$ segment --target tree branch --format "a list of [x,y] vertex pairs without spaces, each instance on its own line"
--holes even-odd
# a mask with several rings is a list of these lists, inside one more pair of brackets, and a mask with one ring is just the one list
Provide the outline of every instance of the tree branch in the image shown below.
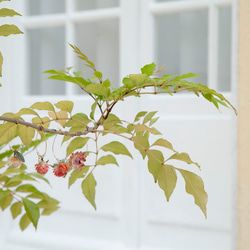
[[95,131],[98,127],[100,125],[96,124],[92,127],[88,127],[84,130],[83,131],[71,132],[59,130],[54,129],[44,128],[43,126],[34,124],[29,122],[24,121],[19,119],[12,118],[1,116],[0,115],[0,120],[9,122],[22,125],[33,128],[38,131],[42,131],[47,133],[63,135],[68,136],[74,137],[77,136],[86,135],[89,133],[95,133]]

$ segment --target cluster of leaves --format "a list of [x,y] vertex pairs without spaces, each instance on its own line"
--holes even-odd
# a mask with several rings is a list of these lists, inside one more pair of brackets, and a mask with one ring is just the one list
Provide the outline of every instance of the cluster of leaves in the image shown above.
[[[7,149],[2,153],[0,155],[0,208],[4,210],[9,207],[13,218],[13,219],[20,218],[19,225],[22,230],[26,229],[31,222],[36,229],[40,215],[49,215],[53,212],[57,210],[59,202],[51,197],[47,194],[39,190],[33,183],[37,183],[40,179],[49,185],[49,181],[43,176],[35,172],[30,172],[25,164],[24,159],[22,154],[27,151],[27,147],[23,147],[19,152],[20,145],[16,145],[11,149]],[[12,158],[19,160],[22,164],[19,168],[14,168],[8,167],[8,164]],[[43,140],[39,140],[31,143],[31,150],[34,146],[43,142]]]
[[[12,24],[5,24],[0,26],[0,36],[6,36],[4,37],[14,34],[21,34],[23,33],[16,25]],[[0,11],[0,17],[7,17],[20,16],[22,15],[13,10],[8,8],[1,8]],[[2,71],[3,57],[1,51],[0,53],[0,77],[2,77]],[[0,2],[7,1],[11,1],[9,0],[0,0]]]

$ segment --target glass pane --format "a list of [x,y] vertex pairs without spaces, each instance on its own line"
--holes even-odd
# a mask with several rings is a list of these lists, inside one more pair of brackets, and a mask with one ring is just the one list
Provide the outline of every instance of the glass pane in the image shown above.
[[231,75],[231,8],[229,7],[227,8],[219,8],[219,17],[218,38],[218,90],[221,91],[230,91]]
[[207,54],[208,48],[207,44],[208,34],[208,15],[207,11],[198,11],[196,12],[189,12],[165,15],[155,17],[155,28],[156,32],[155,37],[156,38],[155,45],[155,49],[156,63],[159,65],[166,65],[166,70],[165,74],[182,74],[192,72],[203,76],[189,80],[192,81],[207,84]]
[[28,0],[27,7],[28,5],[28,15],[35,15],[52,14],[65,12],[65,0]]
[[87,10],[103,8],[116,7],[120,6],[119,5],[119,0],[85,0],[76,0],[76,10]]
[[65,68],[65,31],[64,27],[54,27],[52,28],[45,28],[30,30],[28,32],[29,65],[28,71],[29,89],[29,94],[34,95],[46,95],[50,94],[59,95],[65,93],[65,84],[60,81],[46,79],[46,75],[41,73],[46,70],[53,69],[57,70]]
[[[95,65],[97,70],[103,73],[103,80],[108,78],[113,86],[118,86],[119,82],[119,29],[117,20],[113,20],[111,21],[104,21],[100,22],[88,23],[76,24],[76,31],[77,37],[76,44],[81,50]],[[86,68],[85,63],[79,59],[76,64],[77,64],[77,70],[85,72],[81,75],[85,78],[89,78],[93,76],[93,72],[90,68]]]

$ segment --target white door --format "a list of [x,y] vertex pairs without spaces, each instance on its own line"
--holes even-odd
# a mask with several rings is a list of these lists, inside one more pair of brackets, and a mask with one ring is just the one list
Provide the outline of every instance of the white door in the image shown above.
[[[202,167],[202,174],[209,197],[207,220],[189,195],[185,193],[185,187],[180,175],[176,189],[168,204],[163,192],[155,185],[146,165],[139,156],[133,160],[121,158],[121,168],[111,167],[97,170],[95,175],[98,183],[96,194],[97,212],[93,209],[81,194],[80,186],[76,184],[68,191],[66,181],[50,178],[54,188],[46,190],[63,202],[60,211],[47,218],[42,216],[37,232],[31,227],[21,234],[17,221],[12,221],[10,217],[4,217],[4,226],[0,226],[5,250],[40,249],[103,249],[126,249],[143,250],[171,249],[179,250],[218,249],[223,250],[234,249],[235,235],[234,227],[236,164],[236,123],[233,111],[222,109],[221,113],[205,101],[187,93],[183,93],[173,97],[165,95],[144,97],[143,99],[132,99],[128,102],[119,106],[116,110],[125,119],[132,120],[131,116],[142,110],[159,111],[158,127],[173,144],[177,150],[189,153],[193,160],[199,162]],[[20,19],[20,25],[25,34],[12,40],[13,56],[12,66],[15,71],[11,76],[11,94],[14,96],[9,108],[16,111],[22,107],[26,107],[37,101],[49,101],[53,103],[66,99],[75,101],[75,111],[88,113],[91,105],[87,96],[81,94],[78,89],[69,84],[58,83],[45,80],[41,72],[48,69],[58,69],[75,65],[78,70],[82,67],[67,43],[76,44],[113,83],[120,84],[120,79],[130,73],[137,73],[142,66],[153,61],[159,65],[166,64],[167,74],[193,72],[204,76],[198,80],[212,88],[222,91],[234,104],[236,95],[236,74],[235,70],[236,48],[236,0],[191,1],[107,0],[42,0],[12,0],[14,8],[25,15]],[[30,163],[32,169],[35,160],[31,158]],[[54,152],[60,157],[60,151]]]

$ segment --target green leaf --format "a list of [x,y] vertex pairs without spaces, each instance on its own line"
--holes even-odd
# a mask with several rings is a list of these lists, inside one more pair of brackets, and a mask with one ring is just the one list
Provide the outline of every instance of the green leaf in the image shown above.
[[73,139],[70,143],[67,148],[67,152],[66,156],[68,156],[77,149],[79,149],[85,146],[88,141],[91,138],[87,137],[77,137]]
[[28,214],[24,214],[21,218],[19,224],[20,227],[23,232],[27,227],[28,227],[31,222],[31,221],[27,215]]
[[36,172],[28,174],[31,176],[35,176],[33,177],[40,179],[44,181],[48,184],[50,185],[50,184],[48,180],[48,179],[45,178],[44,175],[40,174]]
[[10,209],[11,211],[11,213],[14,220],[20,213],[21,215],[22,209],[23,204],[20,202],[15,202],[17,203],[13,203]]
[[17,15],[21,16],[21,14],[20,14],[15,11],[11,9],[5,8],[1,8],[0,11],[0,17],[4,17],[9,16],[11,17]]
[[105,82],[104,80],[102,84],[106,87],[110,87],[111,85],[110,81],[108,80],[110,79],[106,79]]
[[35,179],[30,176],[26,174],[21,173],[21,174],[16,175],[9,180],[6,184],[8,184],[14,182],[27,180],[28,181],[35,181]]
[[98,71],[95,71],[94,74],[96,77],[101,79],[102,77],[102,73]]
[[151,64],[146,65],[142,68],[141,69],[142,74],[147,74],[145,75],[151,76],[154,72],[156,68],[156,64],[155,63],[151,63]]
[[2,54],[0,51],[0,77],[2,77],[2,72],[3,58]]
[[132,156],[126,147],[121,143],[117,141],[112,141],[114,142],[111,142],[101,147],[102,150],[105,151],[109,151],[115,154],[121,154],[126,155],[132,158],[133,158]]
[[158,112],[156,111],[152,111],[154,112],[150,112],[144,117],[143,122],[144,123],[146,123],[151,120],[153,116]]
[[139,87],[143,85],[145,81],[148,77],[146,74],[130,74],[129,76],[129,80],[130,78],[132,82],[135,86]]
[[54,111],[55,113],[55,110],[53,106],[50,102],[44,101],[46,102],[37,102],[33,104],[30,108],[39,110],[43,110]]
[[137,135],[133,137],[134,147],[139,151],[143,158],[144,159],[147,154],[148,153],[146,153],[149,147],[148,135],[147,137],[144,133],[140,133],[140,132],[136,134]]
[[71,113],[74,105],[75,104],[71,101],[61,101],[59,102],[53,105],[55,105],[55,106],[63,111],[65,111],[69,113]]
[[92,173],[90,173],[82,182],[81,189],[82,187],[82,192],[87,200],[91,203],[91,204],[96,210],[95,197],[95,188],[97,184],[94,177]]
[[159,170],[163,167],[164,161],[164,157],[161,151],[155,150],[150,150],[147,152],[148,160],[148,166],[149,172],[153,175],[155,183],[157,182]]
[[13,197],[11,193],[7,193],[6,191],[6,195],[0,199],[0,206],[2,210],[4,210],[9,206],[10,206],[11,203],[13,199]]
[[19,125],[18,128],[18,134],[23,143],[26,147],[27,149],[29,148],[33,138],[35,134],[35,130],[34,128],[22,125]]
[[80,124],[84,125],[85,127],[90,121],[87,115],[83,113],[78,113],[74,115],[65,123],[66,128],[67,127],[71,127],[78,126]]
[[0,36],[8,36],[12,34],[23,34],[23,32],[15,25],[3,24],[5,25],[1,25],[0,28]]
[[24,115],[34,115],[38,117],[39,117],[38,113],[33,110],[30,108],[22,108],[17,114],[18,117]]
[[182,75],[175,78],[177,80],[188,78],[198,77],[202,77],[199,75],[195,74],[191,72],[189,73],[187,73]]
[[50,119],[47,117],[39,118],[41,117],[35,117],[32,119],[32,123],[37,125],[38,124],[45,128],[48,128],[50,124]]
[[94,120],[94,115],[97,104],[97,100],[91,105],[91,109],[90,118]]
[[55,199],[51,198],[48,196],[46,197],[45,195],[45,199],[42,200],[36,205],[40,208],[51,208],[55,207],[60,203]]
[[107,156],[103,156],[97,161],[96,165],[103,165],[110,164],[114,164],[118,166],[119,166],[114,156],[110,155],[105,155]]
[[154,146],[161,146],[171,150],[175,152],[175,151],[171,143],[165,139],[161,138],[157,140],[151,145]]
[[204,188],[204,184],[201,178],[197,175],[191,172],[184,170],[180,169],[176,169],[180,172],[184,179],[186,184],[186,192],[194,197],[195,203],[197,205],[198,205],[204,214],[207,219],[206,207],[208,199],[207,193],[205,192]]
[[110,89],[106,87],[99,83],[94,83],[92,84],[88,84],[90,85],[86,86],[86,90],[91,93],[102,96],[107,97],[108,97],[110,93]]
[[0,127],[0,145],[5,144],[3,143],[10,142],[17,134],[17,125],[9,122],[8,122],[4,124],[1,124]]
[[172,194],[175,188],[177,180],[177,177],[176,172],[173,166],[169,165],[165,165],[161,167],[158,172],[158,184],[163,191],[164,191],[167,201],[169,201],[170,197]]
[[29,184],[24,184],[22,185],[21,185],[16,188],[16,192],[28,192],[35,193],[39,192],[33,185]]
[[54,212],[58,210],[60,207],[59,206],[55,206],[55,207],[48,208],[44,208],[42,212],[42,215],[50,215]]
[[40,215],[39,207],[32,201],[26,198],[22,197],[22,199],[26,213],[28,217],[36,229],[37,229],[37,225]]
[[147,114],[147,112],[146,111],[142,111],[138,113],[135,118],[134,121],[135,122],[139,121],[139,119]]
[[84,178],[84,176],[85,176],[89,169],[89,167],[88,166],[84,166],[81,170],[76,170],[72,171],[72,172],[69,178],[68,188],[70,188],[70,186],[74,184],[76,180],[80,178]]
[[195,164],[199,169],[200,167],[201,166],[197,163],[193,162],[190,158],[190,156],[186,153],[182,152],[184,153],[180,153],[176,152],[176,153],[171,156],[171,157],[167,159],[167,161],[173,159],[183,161],[187,163],[188,164]]

